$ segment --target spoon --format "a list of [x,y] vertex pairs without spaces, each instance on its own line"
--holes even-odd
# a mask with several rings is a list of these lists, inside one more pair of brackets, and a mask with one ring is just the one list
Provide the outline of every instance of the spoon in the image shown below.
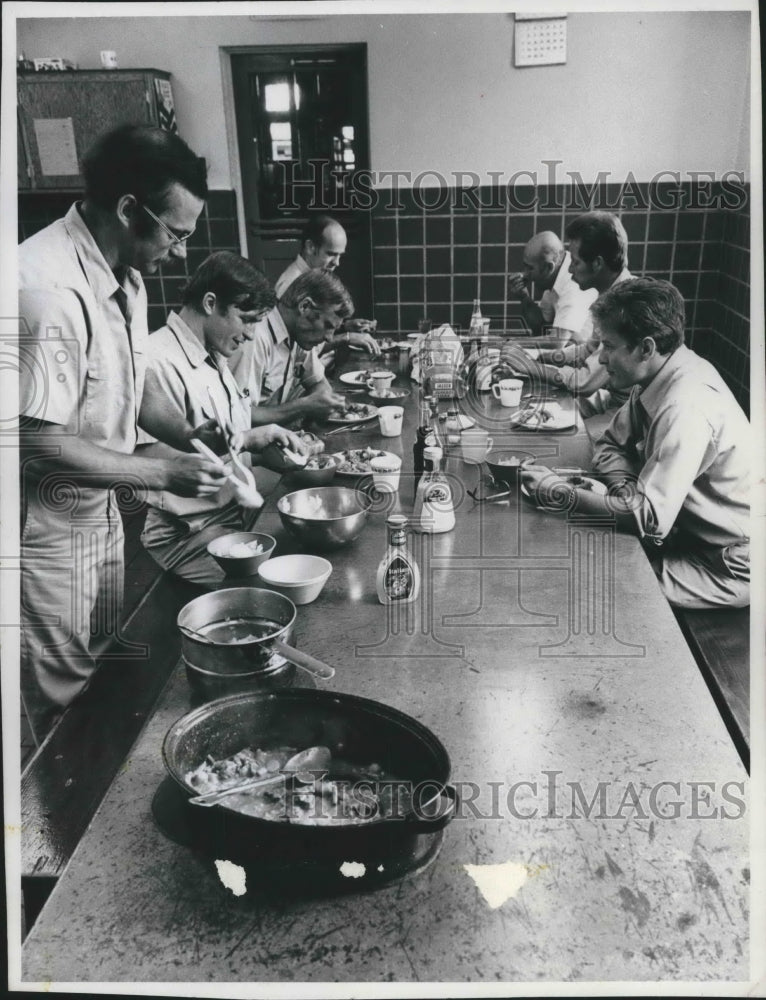
[[292,778],[304,784],[310,784],[317,780],[318,772],[327,773],[331,760],[331,752],[326,746],[315,746],[302,751],[292,756],[278,772],[262,777],[248,780],[237,785],[191,797],[189,803],[207,807],[215,805],[222,799],[230,795],[249,790],[266,787]]

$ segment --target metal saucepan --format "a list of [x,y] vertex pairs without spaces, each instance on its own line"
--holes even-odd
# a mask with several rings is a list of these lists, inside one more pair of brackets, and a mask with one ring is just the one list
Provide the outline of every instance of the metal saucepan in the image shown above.
[[414,851],[423,835],[438,834],[456,814],[458,803],[457,790],[449,784],[451,763],[444,745],[428,728],[404,713],[372,700],[335,692],[295,688],[276,691],[244,693],[222,698],[196,709],[174,722],[165,736],[162,751],[166,770],[187,799],[199,792],[185,777],[210,755],[220,761],[248,747],[257,748],[325,746],[333,756],[366,766],[376,761],[386,772],[413,784],[413,808],[397,818],[382,817],[360,824],[303,826],[280,819],[267,819],[245,815],[225,798],[212,809],[189,807],[188,823],[211,835],[221,856],[243,863],[293,859],[300,868],[317,860],[370,860],[370,875],[387,856],[406,856]]
[[253,686],[278,687],[291,683],[296,664],[318,678],[332,678],[335,673],[334,668],[289,644],[297,615],[297,608],[290,599],[274,591],[251,587],[238,587],[220,590],[202,595],[185,605],[178,614],[177,624],[181,633],[182,653],[192,687],[195,681],[200,694],[218,695],[244,681],[252,682]]

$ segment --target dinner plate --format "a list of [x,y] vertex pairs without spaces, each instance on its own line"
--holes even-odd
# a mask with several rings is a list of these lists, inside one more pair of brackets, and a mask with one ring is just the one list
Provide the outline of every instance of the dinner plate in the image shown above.
[[371,370],[357,370],[344,373],[339,376],[339,380],[343,383],[348,385],[363,386],[367,386],[371,375]]
[[[369,462],[372,457],[400,458],[393,453],[381,449],[367,448],[349,449],[335,453],[331,456],[339,462],[336,468],[336,476],[353,478],[371,474]],[[352,470],[344,470],[342,467],[349,462],[359,464],[360,468]],[[369,455],[369,458],[363,458],[362,455]]]
[[342,425],[366,422],[375,418],[379,413],[378,408],[370,404],[358,403],[354,403],[349,404],[357,408],[357,412],[350,413],[346,416],[340,417],[331,415],[327,417],[327,422],[331,424]]
[[[511,414],[510,419],[511,426],[518,430],[535,431],[556,431],[570,429],[576,427],[577,417],[575,410],[568,411],[562,410],[559,404],[552,403],[523,407]],[[541,422],[538,415],[541,411],[549,414],[550,419]],[[524,416],[527,412],[530,416]]]

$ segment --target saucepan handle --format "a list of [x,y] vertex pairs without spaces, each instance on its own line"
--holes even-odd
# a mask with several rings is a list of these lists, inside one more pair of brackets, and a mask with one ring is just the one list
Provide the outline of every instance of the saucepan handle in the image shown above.
[[312,656],[287,644],[280,640],[276,639],[271,642],[272,649],[291,662],[317,677],[325,679],[330,679],[335,676],[335,668]]

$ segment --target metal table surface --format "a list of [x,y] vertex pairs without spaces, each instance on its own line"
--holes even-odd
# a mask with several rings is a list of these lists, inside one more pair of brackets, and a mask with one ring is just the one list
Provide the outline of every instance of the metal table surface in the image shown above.
[[[375,596],[375,571],[385,547],[385,510],[377,510],[356,542],[329,555],[335,570],[316,603],[299,608],[296,644],[337,666],[336,678],[321,687],[369,697],[403,710],[433,730],[447,746],[462,803],[435,861],[425,870],[377,892],[314,899],[290,897],[254,884],[238,897],[221,883],[212,860],[168,840],[153,822],[150,802],[164,775],[160,749],[166,730],[190,707],[185,675],[178,670],[24,944],[23,980],[69,982],[512,982],[634,980],[747,980],[749,867],[745,772],[638,542],[605,524],[585,524],[566,514],[545,514],[518,499],[476,505],[461,489],[476,484],[481,471],[454,456],[446,462],[458,490],[456,530],[423,539],[423,594],[402,619],[389,614]],[[587,465],[590,448],[586,433],[511,434],[500,406],[483,398],[479,406],[496,437],[564,465]],[[334,436],[338,449],[369,444],[401,453],[410,468],[417,389],[407,401],[403,437],[380,439],[376,427]],[[278,538],[278,552],[298,550],[279,524],[272,496],[259,523]],[[406,511],[412,499],[412,482],[405,475],[397,502]]]

